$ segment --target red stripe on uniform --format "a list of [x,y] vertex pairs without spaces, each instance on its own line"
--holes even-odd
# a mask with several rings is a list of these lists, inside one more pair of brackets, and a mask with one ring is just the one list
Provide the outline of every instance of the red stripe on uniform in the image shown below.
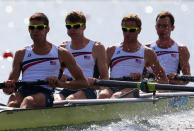
[[47,61],[54,60],[58,59],[59,58],[50,58],[52,59],[48,59],[39,61],[29,64],[23,67],[25,68],[22,69],[22,73],[27,69],[32,66],[37,64],[42,63]]
[[144,59],[142,58],[135,57],[137,58],[132,57],[134,58],[123,58],[116,61],[112,63],[111,68],[120,62],[125,60],[132,59]]

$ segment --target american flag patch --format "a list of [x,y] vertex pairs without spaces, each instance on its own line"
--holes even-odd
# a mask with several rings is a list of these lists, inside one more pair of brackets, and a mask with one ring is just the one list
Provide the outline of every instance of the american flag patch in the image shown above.
[[137,59],[136,58],[136,63],[141,64],[142,63],[141,60]]
[[85,59],[89,60],[90,58],[90,56],[84,56],[84,60]]
[[171,54],[172,57],[176,58],[176,54]]
[[54,61],[50,61],[50,65],[56,65],[56,62]]

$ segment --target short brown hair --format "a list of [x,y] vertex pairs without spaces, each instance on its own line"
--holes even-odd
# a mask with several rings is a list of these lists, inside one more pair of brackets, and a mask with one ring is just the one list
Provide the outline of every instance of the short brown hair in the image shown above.
[[137,14],[128,14],[124,16],[122,20],[121,25],[122,25],[126,22],[131,21],[135,21],[138,27],[141,28],[142,23],[141,20]]
[[171,24],[173,27],[175,22],[174,17],[170,12],[166,11],[163,11],[159,13],[156,18],[156,23],[158,19],[161,18],[169,17],[170,19]]
[[65,21],[67,22],[68,21],[75,23],[76,22],[84,23],[85,25],[86,21],[86,17],[83,13],[83,12],[76,10],[75,10],[71,11],[71,12],[67,14]]
[[35,13],[29,18],[29,22],[30,21],[34,20],[43,21],[45,25],[49,26],[49,21],[47,16],[43,13]]

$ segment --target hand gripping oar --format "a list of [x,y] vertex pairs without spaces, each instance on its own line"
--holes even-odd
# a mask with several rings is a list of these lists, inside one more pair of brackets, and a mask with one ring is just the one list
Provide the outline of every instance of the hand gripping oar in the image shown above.
[[184,75],[182,76],[175,76],[174,80],[175,78],[175,80],[179,80],[191,82],[194,82],[194,76]]
[[94,85],[110,87],[114,87],[131,88],[136,88],[143,91],[155,92],[157,90],[166,90],[181,91],[185,91],[194,92],[194,87],[190,86],[177,85],[165,84],[160,84],[156,83],[148,82],[143,81],[143,83],[141,82],[134,82],[124,81],[108,80],[96,80],[96,83],[95,81]]
[[[16,87],[25,86],[38,85],[47,85],[48,83],[48,82],[41,80],[37,80],[39,81],[21,81],[15,82]],[[5,88],[5,83],[0,83],[0,89]]]

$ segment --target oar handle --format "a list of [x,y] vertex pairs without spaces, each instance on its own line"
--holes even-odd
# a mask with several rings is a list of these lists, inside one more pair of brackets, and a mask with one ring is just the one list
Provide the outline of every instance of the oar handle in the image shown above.
[[175,76],[176,81],[177,80],[180,80],[185,81],[194,82],[194,76],[182,75],[184,76]]
[[[46,85],[49,83],[43,80],[39,80],[37,81],[24,81],[26,82],[21,81],[15,82],[16,87],[25,86],[39,85]],[[0,88],[2,88],[0,89],[5,88],[5,83],[0,83]]]

